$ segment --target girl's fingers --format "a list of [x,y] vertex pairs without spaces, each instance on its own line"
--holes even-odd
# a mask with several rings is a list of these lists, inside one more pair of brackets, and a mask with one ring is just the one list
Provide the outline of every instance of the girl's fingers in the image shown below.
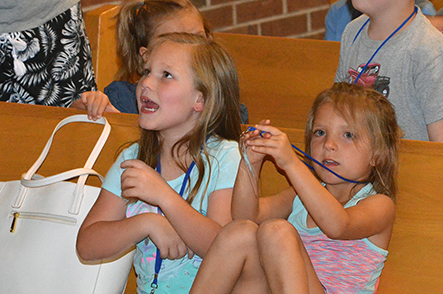
[[121,193],[122,198],[129,199],[133,198],[137,198],[136,195],[136,189],[133,187],[130,188],[122,189],[122,195]]
[[89,98],[94,94],[91,92],[85,92],[81,94],[81,98],[80,98],[82,103],[86,106],[88,103]]
[[122,162],[120,166],[122,169],[129,168],[142,168],[147,165],[146,164],[139,160],[135,159],[129,159],[131,160],[126,160]]
[[257,124],[260,125],[270,125],[270,120],[268,119],[264,119],[262,120]]
[[266,133],[268,133],[272,136],[278,135],[282,133],[279,129],[269,125],[265,124],[259,124],[261,125],[256,125],[256,128],[261,131],[265,133],[263,133],[263,136],[267,134]]
[[188,258],[191,259],[194,257],[194,253],[188,246],[187,248],[188,254]]
[[269,154],[268,148],[270,147],[260,146],[251,146],[251,149],[255,152],[263,154]]
[[265,137],[258,137],[253,140],[249,140],[245,143],[249,146],[255,146],[272,147],[276,147],[279,141],[279,138],[276,136],[268,135]]
[[129,177],[126,175],[123,177],[122,175],[121,188],[123,190],[127,190],[127,189],[135,187],[138,182],[138,180],[133,178],[134,177]]
[[103,113],[104,113],[108,103],[106,102],[108,101],[103,101],[98,105],[96,107],[95,114],[97,118],[98,119],[102,117]]

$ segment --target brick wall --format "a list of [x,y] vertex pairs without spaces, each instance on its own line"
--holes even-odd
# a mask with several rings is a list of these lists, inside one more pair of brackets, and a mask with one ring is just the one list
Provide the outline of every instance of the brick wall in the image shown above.
[[308,38],[323,38],[324,34],[324,19],[329,7],[329,0],[207,0],[204,4],[195,3],[213,26],[216,31],[258,35],[289,37]]
[[[322,39],[324,35],[324,19],[329,7],[330,0],[191,0],[199,9],[211,24],[216,32],[225,32],[245,34],[316,39]],[[84,10],[87,11],[104,4],[118,4],[120,1],[114,2],[103,0],[81,0]]]

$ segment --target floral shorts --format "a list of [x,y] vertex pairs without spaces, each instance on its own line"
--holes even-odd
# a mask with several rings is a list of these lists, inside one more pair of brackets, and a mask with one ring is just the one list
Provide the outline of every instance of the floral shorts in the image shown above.
[[36,28],[19,32],[15,32],[0,34],[0,101],[67,107],[74,101],[80,98],[81,94],[86,91],[93,91],[97,90],[94,73],[92,65],[90,45],[87,37],[80,2],[58,16]]

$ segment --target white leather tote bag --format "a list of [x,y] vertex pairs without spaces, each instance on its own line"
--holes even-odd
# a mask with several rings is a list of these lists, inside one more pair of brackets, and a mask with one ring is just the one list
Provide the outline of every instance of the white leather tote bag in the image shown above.
[[[68,293],[77,294],[120,294],[124,292],[133,257],[134,251],[128,253],[116,260],[95,264],[84,264],[78,258],[75,247],[78,230],[98,196],[101,188],[84,185],[89,175],[101,176],[92,168],[109,135],[111,127],[104,117],[95,122],[88,120],[86,115],[75,115],[66,118],[57,125],[40,156],[34,164],[20,180],[0,183],[0,293],[10,294],[52,294]],[[98,123],[104,125],[103,131],[84,167],[65,172],[45,178],[35,176],[48,154],[55,133],[63,126],[72,122]],[[77,183],[65,181],[77,177]]]

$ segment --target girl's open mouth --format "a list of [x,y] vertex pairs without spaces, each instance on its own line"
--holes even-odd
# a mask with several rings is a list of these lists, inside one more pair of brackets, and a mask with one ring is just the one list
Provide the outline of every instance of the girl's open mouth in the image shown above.
[[338,166],[339,164],[339,163],[335,161],[330,159],[327,159],[322,162],[324,165],[329,167],[334,166]]
[[148,112],[154,112],[158,110],[159,109],[159,105],[151,100],[142,98],[141,101],[141,111]]

